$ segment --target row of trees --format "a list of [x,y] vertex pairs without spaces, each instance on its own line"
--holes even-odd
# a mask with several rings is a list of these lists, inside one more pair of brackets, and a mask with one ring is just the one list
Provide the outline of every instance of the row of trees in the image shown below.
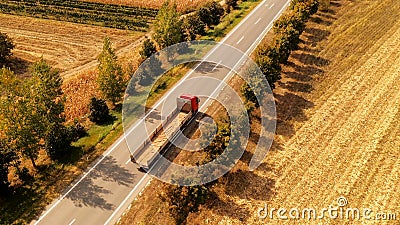
[[[185,41],[191,41],[206,33],[206,29],[218,24],[225,12],[223,7],[218,3],[214,1],[210,1],[206,3],[197,10],[186,15],[182,16],[177,10],[177,5],[166,1],[162,6],[155,18],[154,27],[154,33],[152,38],[155,42],[150,39],[146,38],[139,53],[141,57],[140,62],[142,62],[157,51],[156,45],[161,49]],[[111,46],[110,40],[106,38],[103,46],[103,50],[98,58],[99,64],[98,71],[99,73],[97,81],[100,91],[105,99],[110,101],[114,105],[121,100],[122,95],[125,90],[127,80],[132,74],[125,76],[120,66],[118,65],[117,58]],[[138,76],[134,77],[135,81],[130,81],[128,91],[134,91],[137,84],[144,86],[150,84],[153,78],[145,74],[138,73]],[[148,62],[148,66],[153,70],[157,68],[161,68],[161,62],[156,59],[152,59],[153,61]]]
[[182,16],[176,9],[176,5],[166,1],[161,8],[156,17],[156,20],[154,26],[154,34],[153,38],[161,49],[184,41],[190,41],[195,39],[199,36],[204,35],[206,29],[218,24],[225,12],[222,6],[218,3],[214,1],[209,1],[197,10],[187,15]]
[[[175,219],[176,224],[185,224],[189,213],[196,212],[199,210],[199,206],[205,203],[205,202],[210,195],[211,189],[215,182],[211,182],[206,184],[193,186],[186,186],[166,185],[166,191],[162,193],[160,197],[168,204],[168,208],[170,216]],[[228,145],[230,138],[230,122],[223,120],[218,123],[218,129],[213,140],[205,150],[206,154],[203,161],[199,165],[205,164],[212,161],[222,154]],[[183,178],[187,180],[177,180],[176,183],[188,183],[190,178]],[[204,176],[210,176],[209,172],[205,172]],[[209,133],[204,136],[211,136]],[[216,171],[208,171],[212,173]]]
[[317,12],[319,4],[319,0],[292,0],[290,7],[292,10],[288,13],[280,17],[280,19],[275,22],[273,28],[275,35],[271,45],[264,45],[259,47],[256,51],[255,60],[264,74],[271,88],[275,88],[275,84],[281,77],[281,64],[286,64],[292,51],[297,49],[300,42],[300,36],[303,32],[305,28],[305,23],[307,22],[311,15]]
[[[191,41],[201,36],[206,34],[206,30],[219,23],[224,14],[237,6],[237,0],[229,0],[224,10],[220,4],[214,1],[209,1],[197,10],[185,16],[181,16],[177,10],[175,5],[168,2],[164,3],[157,16],[154,27],[154,34],[153,38],[159,47],[163,48],[185,41]],[[204,204],[208,196],[213,183],[209,183],[204,185],[190,186],[182,186],[168,185],[165,192],[160,197],[167,202],[170,215],[175,219],[176,224],[185,224],[187,216],[192,212],[196,212],[201,204]],[[207,154],[204,159],[204,163],[210,162],[221,154],[225,149],[229,141],[230,133],[229,123],[224,121],[219,124],[218,131],[214,139],[205,151]],[[146,39],[140,53],[143,60],[149,57],[156,52],[155,44],[150,39]]]

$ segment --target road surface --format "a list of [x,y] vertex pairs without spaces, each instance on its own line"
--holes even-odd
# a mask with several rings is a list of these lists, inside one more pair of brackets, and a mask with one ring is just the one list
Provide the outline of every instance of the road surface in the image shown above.
[[[82,224],[86,225],[95,224],[113,224],[117,222],[122,213],[142,190],[150,180],[151,176],[139,171],[138,166],[130,162],[129,155],[129,151],[125,140],[132,141],[139,141],[144,138],[142,134],[134,133],[135,129],[130,129],[130,131],[119,139],[97,160],[88,168],[82,176],[72,183],[70,187],[56,200],[50,205],[47,208],[37,220],[33,220],[31,224],[50,225],[59,224],[63,225]],[[273,21],[277,19],[288,5],[290,0],[264,0],[225,37],[221,42],[232,46],[248,54],[252,52],[260,41],[273,25]],[[177,94],[186,92],[190,89],[190,93],[204,93],[209,96],[213,93],[217,93],[220,87],[213,85],[204,85],[198,84],[193,86],[180,86],[171,90],[170,95],[173,92]],[[183,79],[206,75],[218,78],[222,80],[228,76],[229,70],[224,68],[212,69],[204,71],[200,65],[199,67],[187,74]],[[236,64],[240,59],[226,54],[223,47],[219,48],[215,48],[207,57],[215,62],[230,61],[228,64]],[[175,101],[172,101],[169,107],[175,107]]]

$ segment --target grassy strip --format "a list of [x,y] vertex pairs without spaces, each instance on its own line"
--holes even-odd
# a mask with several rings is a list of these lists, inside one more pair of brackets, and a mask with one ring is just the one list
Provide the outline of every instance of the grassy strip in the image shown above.
[[231,11],[231,12],[222,18],[221,22],[212,29],[208,30],[206,35],[200,39],[204,40],[208,40],[219,41],[224,37],[250,12],[258,5],[261,0],[254,0],[252,1],[245,1],[240,3],[237,7],[238,8]]
[[[0,220],[0,224],[7,224],[28,223],[33,219],[78,176],[98,157],[122,135],[123,129],[121,121],[121,112],[115,111],[111,111],[113,119],[102,125],[93,125],[88,131],[89,135],[73,143],[72,159],[76,159],[75,163],[67,164],[61,164],[47,165],[38,172],[38,174],[32,182],[25,185],[16,191],[17,198],[7,201],[0,200],[2,204],[0,211],[1,215]],[[241,19],[247,15],[259,2],[260,0],[252,2],[244,2],[239,5],[237,10],[234,10],[222,19],[221,24],[215,27],[213,31],[208,31],[208,35],[202,39],[208,39],[219,40],[239,23]],[[159,85],[156,84],[154,89],[147,100],[147,105],[152,105],[184,76],[190,67],[180,68],[176,67],[170,71],[171,75],[166,75],[158,81]]]

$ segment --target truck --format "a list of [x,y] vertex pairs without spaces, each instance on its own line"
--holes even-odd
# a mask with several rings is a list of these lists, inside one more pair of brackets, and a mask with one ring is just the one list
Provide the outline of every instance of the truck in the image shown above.
[[[140,168],[146,171],[150,169],[152,164],[156,161],[157,157],[164,153],[164,151],[169,143],[169,140],[172,140],[180,129],[191,120],[198,111],[200,99],[196,96],[191,95],[187,94],[182,94],[177,98],[176,102],[177,106],[160,124],[149,137],[147,142],[143,142],[145,143],[135,151],[135,155],[131,155],[132,162],[139,164]],[[153,147],[149,147],[150,143]]]

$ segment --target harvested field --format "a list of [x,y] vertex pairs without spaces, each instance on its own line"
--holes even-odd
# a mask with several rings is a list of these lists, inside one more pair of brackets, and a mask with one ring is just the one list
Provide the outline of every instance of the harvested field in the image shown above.
[[[254,171],[247,170],[256,138],[253,134],[248,150],[232,172],[226,175],[213,189],[212,197],[198,212],[189,214],[188,224],[399,224],[400,216],[400,170],[400,64],[400,2],[395,0],[366,1],[337,0],[332,2],[329,10],[317,13],[307,25],[299,50],[294,52],[290,58],[288,65],[283,68],[283,78],[275,91],[278,117],[277,132],[273,146],[263,164]],[[154,221],[153,218],[164,218],[164,224],[172,223],[164,203],[154,194],[157,190],[161,191],[162,182],[154,181],[138,200],[134,202],[130,211],[122,220],[120,224],[133,224],[140,221]],[[260,207],[292,209],[314,208],[320,217],[322,208],[338,207],[338,197],[345,197],[348,201],[342,209],[356,208],[360,210],[360,219],[345,218],[330,219],[326,211],[323,219],[278,219],[276,209],[271,220],[270,215],[263,220],[258,217]],[[362,213],[365,208],[372,209],[371,220],[366,219]],[[389,216],[396,214],[397,220],[382,220],[383,215]],[[254,120],[253,128],[257,130],[258,122]],[[380,219],[374,218],[381,212]]]
[[[318,13],[309,23],[302,37],[303,43],[300,50],[292,54],[289,65],[284,68],[283,79],[275,93],[277,103],[278,121],[277,133],[274,145],[264,164],[254,172],[249,172],[245,165],[239,164],[237,168],[242,170],[228,175],[224,186],[217,191],[217,200],[212,201],[199,213],[193,214],[189,221],[195,220],[197,224],[230,224],[376,224],[376,213],[397,213],[397,221],[389,220],[378,221],[382,224],[398,224],[400,212],[399,178],[400,124],[400,23],[397,18],[400,14],[400,2],[394,0],[374,1],[343,1],[332,1],[330,10]],[[278,219],[276,210],[272,218],[259,219],[257,213],[260,207],[291,209],[316,208],[319,217],[323,208],[338,207],[337,199],[342,196],[348,200],[347,205],[343,209],[358,208],[362,213],[360,219],[329,219],[327,212],[322,220],[294,219],[284,220]],[[363,208],[370,208],[372,221],[362,217]]]
[[[145,33],[99,27],[89,26],[71,23],[25,17],[0,14],[0,31],[6,33],[14,40],[16,47],[13,52],[16,57],[29,62],[34,62],[42,57],[54,67],[58,69],[62,72],[72,70],[84,66],[79,70],[84,70],[86,64],[95,61],[102,48],[104,37],[108,36],[113,41],[113,47],[117,50],[126,50],[126,48],[133,48],[132,44],[140,38]],[[75,74],[81,71],[74,71]]]

